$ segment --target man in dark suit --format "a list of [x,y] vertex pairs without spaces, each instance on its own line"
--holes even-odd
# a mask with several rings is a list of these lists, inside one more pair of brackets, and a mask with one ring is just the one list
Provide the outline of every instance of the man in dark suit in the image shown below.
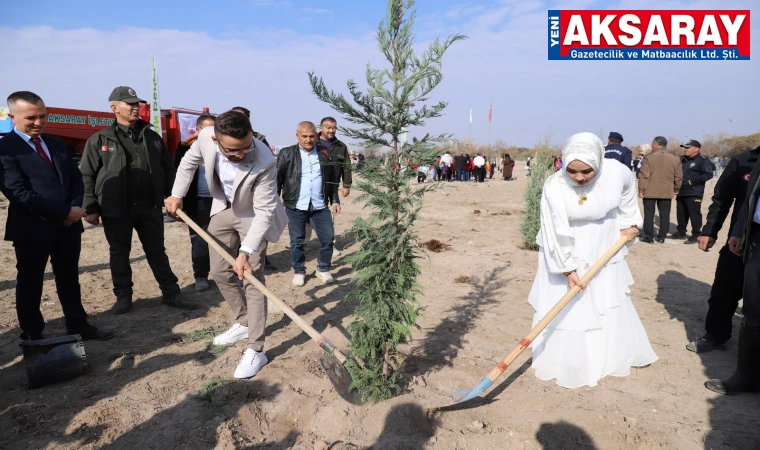
[[13,241],[17,262],[16,309],[23,340],[43,340],[44,321],[40,308],[45,269],[49,258],[52,265],[58,295],[63,311],[68,333],[81,335],[83,339],[109,340],[115,333],[98,329],[87,322],[87,315],[82,305],[78,273],[78,268],[83,228],[81,221],[86,212],[81,208],[83,197],[82,175],[65,145],[57,139],[41,135],[47,124],[46,108],[41,98],[32,92],[20,91],[8,96],[10,115],[15,123],[15,130],[0,140],[0,189],[10,202],[6,226],[5,240]]
[[730,395],[746,392],[760,392],[760,197],[760,161],[757,161],[749,175],[746,194],[728,242],[729,250],[741,258],[744,264],[743,317],[739,338],[736,372],[728,379],[713,379],[704,383],[707,388],[717,393]]

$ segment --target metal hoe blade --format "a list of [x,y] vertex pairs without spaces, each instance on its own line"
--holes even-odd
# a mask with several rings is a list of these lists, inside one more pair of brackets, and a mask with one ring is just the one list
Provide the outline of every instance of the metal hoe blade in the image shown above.
[[451,394],[452,400],[452,404],[456,404],[464,402],[472,399],[478,396],[486,391],[494,382],[486,376],[473,390],[464,389],[460,389]]
[[362,405],[360,394],[356,388],[352,390],[349,388],[353,380],[347,369],[331,354],[324,354],[319,360],[319,365],[325,373],[339,395],[346,401],[355,405]]

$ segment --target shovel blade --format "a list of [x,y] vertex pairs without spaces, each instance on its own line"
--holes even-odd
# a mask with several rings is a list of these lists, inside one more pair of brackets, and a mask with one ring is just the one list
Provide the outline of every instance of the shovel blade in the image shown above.
[[459,389],[451,394],[450,397],[452,397],[452,403],[456,404],[463,400],[465,396],[471,392],[469,389]]
[[474,398],[485,392],[494,382],[490,378],[486,377],[472,390],[460,389],[451,394],[452,400],[452,404],[460,403]]
[[354,405],[362,405],[360,394],[357,389],[350,390],[353,380],[347,369],[331,354],[324,354],[319,360],[319,365],[325,373],[332,384],[336,392],[346,401]]

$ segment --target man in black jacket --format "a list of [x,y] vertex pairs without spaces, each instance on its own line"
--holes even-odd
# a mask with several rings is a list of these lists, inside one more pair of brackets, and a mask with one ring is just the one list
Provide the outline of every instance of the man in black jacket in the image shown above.
[[[708,310],[705,322],[705,336],[687,345],[687,349],[698,353],[710,351],[723,346],[732,337],[732,320],[743,294],[744,272],[742,258],[732,253],[727,243],[720,250],[715,276],[708,302]],[[707,220],[698,239],[699,248],[705,252],[712,248],[733,204],[729,230],[733,229],[737,221],[739,210],[745,199],[751,171],[760,157],[760,147],[753,150],[740,153],[732,158],[718,180],[707,216]]]
[[[328,152],[336,165],[335,168],[338,177],[342,182],[343,186],[340,190],[342,197],[349,197],[352,181],[352,164],[348,150],[347,145],[336,137],[337,125],[337,121],[332,117],[327,116],[321,120],[317,143],[318,147],[323,148]],[[333,256],[340,256],[340,251],[333,241]],[[311,239],[311,233],[309,229],[306,238],[306,243]],[[335,217],[333,215],[333,227]]]
[[611,132],[608,137],[608,144],[605,148],[605,152],[604,157],[608,159],[614,159],[625,165],[628,169],[632,169],[632,151],[626,147],[622,146],[623,136],[617,132]]
[[706,382],[705,386],[712,391],[723,394],[736,394],[744,392],[760,392],[760,200],[760,162],[756,162],[750,175],[745,199],[736,220],[736,224],[732,231],[728,244],[730,250],[744,259],[743,319],[739,337],[737,370],[732,376],[725,380],[714,379]]
[[686,240],[685,244],[697,244],[697,237],[701,234],[702,222],[701,205],[703,200],[705,183],[712,178],[713,166],[709,159],[705,158],[700,154],[701,144],[695,140],[690,141],[680,146],[684,148],[684,154],[681,158],[683,174],[682,186],[676,198],[677,214],[677,232],[668,237],[672,239],[682,239],[687,237],[687,227],[690,219],[692,226],[692,235]]
[[87,315],[83,307],[78,274],[83,228],[81,221],[85,214],[82,204],[84,190],[81,173],[64,143],[50,136],[42,135],[47,123],[46,106],[39,96],[29,91],[18,91],[7,97],[11,117],[15,123],[15,129],[0,140],[0,190],[10,202],[5,229],[5,240],[11,241],[15,250],[17,271],[16,284],[16,310],[23,341],[44,339],[43,332],[45,324],[40,308],[44,276],[49,259],[55,279],[56,289],[69,334],[80,334],[84,340],[93,339],[104,340],[113,337],[113,332],[98,329],[87,322]]
[[[205,164],[200,164],[194,175],[188,191],[184,198],[184,210],[192,220],[206,231],[210,220],[211,207],[213,199],[210,193],[205,177]],[[195,283],[195,291],[204,292],[210,289],[208,278],[210,270],[210,263],[208,245],[192,228],[188,227],[191,241],[191,254]],[[180,143],[175,151],[174,160],[175,168],[178,168],[183,157],[197,138],[200,131],[206,127],[215,125],[215,117],[207,114],[199,115],[196,121],[196,133]]]
[[311,122],[300,122],[297,128],[298,144],[281,149],[277,158],[277,183],[288,217],[288,226],[290,237],[291,259],[295,274],[292,281],[293,286],[299,287],[304,285],[306,272],[304,248],[305,227],[307,223],[311,224],[320,242],[316,275],[326,284],[332,283],[333,279],[330,273],[334,234],[331,212],[338,215],[341,209],[338,191],[339,181],[335,162],[324,148],[316,146],[317,134],[315,125]]
[[87,214],[85,220],[96,227],[102,218],[105,234],[110,250],[110,266],[116,302],[110,311],[114,314],[128,313],[132,305],[132,272],[129,260],[133,231],[137,231],[151,269],[163,294],[162,303],[182,309],[194,309],[198,307],[182,296],[177,278],[171,269],[164,245],[164,225],[162,211],[164,199],[170,195],[175,173],[175,168],[165,143],[160,135],[151,129],[150,124],[139,118],[139,105],[145,101],[137,97],[134,90],[125,86],[119,86],[112,91],[109,101],[116,118],[113,125],[91,136],[86,143],[81,161],[81,168],[84,184],[84,208]]

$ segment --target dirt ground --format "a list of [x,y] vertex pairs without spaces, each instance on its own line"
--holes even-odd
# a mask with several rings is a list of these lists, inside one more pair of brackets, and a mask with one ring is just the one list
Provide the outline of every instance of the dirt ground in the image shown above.
[[[635,370],[628,377],[603,379],[597,387],[568,390],[534,377],[527,350],[483,398],[455,409],[432,410],[449,404],[448,394],[459,388],[473,388],[529,331],[533,310],[527,302],[538,253],[521,249],[518,229],[523,215],[524,169],[518,166],[517,181],[488,180],[485,184],[451,183],[429,196],[417,230],[423,242],[434,238],[451,247],[441,252],[426,251],[421,261],[424,310],[404,367],[405,389],[391,401],[358,407],[346,403],[336,394],[316,363],[321,350],[295,325],[271,305],[268,321],[267,353],[271,362],[252,380],[233,380],[232,373],[246,344],[241,342],[223,352],[210,352],[211,335],[229,327],[228,309],[216,288],[202,295],[194,292],[187,227],[182,223],[166,224],[166,248],[184,292],[202,306],[190,313],[159,305],[159,290],[136,237],[132,253],[135,306],[131,313],[116,317],[107,312],[113,302],[107,247],[101,226],[84,232],[80,270],[84,304],[94,324],[118,333],[110,342],[86,342],[87,360],[92,372],[78,378],[31,390],[27,389],[14,304],[15,258],[10,242],[0,243],[0,448],[11,449],[243,449],[577,449],[760,449],[760,395],[721,397],[702,387],[705,380],[732,374],[738,346],[734,338],[725,350],[699,355],[686,351],[685,345],[703,332],[705,311],[719,249],[706,253],[680,242],[635,245],[628,259],[636,282],[631,296],[660,360],[648,368]],[[344,254],[334,259],[335,286],[324,286],[311,275],[302,289],[291,287],[287,231],[280,242],[270,247],[270,259],[280,270],[266,278],[269,287],[338,346],[347,348],[346,326],[351,322],[352,303],[343,300],[350,288],[351,269],[344,259],[358,247],[343,236],[338,243]],[[48,266],[42,305],[48,338],[66,334],[52,276]],[[365,214],[357,203],[347,203],[336,224],[337,232],[345,231],[356,214]],[[308,247],[308,269],[315,269],[316,246],[314,241]],[[7,204],[3,199],[0,222],[4,227]],[[734,317],[736,331],[741,317]]]

